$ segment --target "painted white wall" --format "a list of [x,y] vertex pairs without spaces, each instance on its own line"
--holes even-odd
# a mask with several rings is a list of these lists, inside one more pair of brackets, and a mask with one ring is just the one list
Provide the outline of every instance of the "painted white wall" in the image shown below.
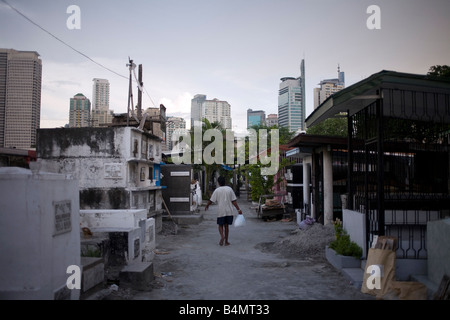
[[147,220],[147,210],[143,209],[131,210],[124,210],[102,209],[98,210],[92,209],[94,210],[80,210],[80,221],[81,227],[95,228],[104,227],[110,228],[115,227],[138,227],[140,220]]
[[[0,251],[2,255],[0,262],[0,299],[14,299],[18,300],[27,299],[53,300],[58,289],[67,298],[75,300],[79,299],[80,290],[68,289],[66,285],[67,279],[72,274],[67,274],[67,267],[71,265],[80,266],[80,242],[78,181],[73,179],[67,179],[65,175],[45,173],[34,173],[30,170],[21,168],[6,167],[0,169]],[[70,223],[71,228],[62,228],[63,233],[58,233],[55,226],[56,212],[62,212],[57,209],[61,201],[70,204]]]
[[366,257],[367,253],[366,242],[366,231],[365,218],[365,214],[356,211],[345,209],[343,209],[343,227],[347,232],[350,236],[350,239],[359,245],[363,250],[363,257]]

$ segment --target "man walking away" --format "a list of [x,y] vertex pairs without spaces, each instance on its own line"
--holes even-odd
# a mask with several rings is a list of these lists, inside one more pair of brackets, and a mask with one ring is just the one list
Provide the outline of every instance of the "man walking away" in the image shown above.
[[225,179],[222,175],[218,179],[219,187],[215,189],[210,199],[205,207],[205,211],[208,210],[210,204],[215,203],[218,205],[219,213],[218,212],[217,222],[219,231],[221,238],[219,243],[222,247],[223,243],[227,246],[231,244],[228,241],[229,231],[229,227],[233,222],[233,213],[234,211],[233,206],[237,209],[239,214],[243,214],[237,203],[237,199],[235,194],[232,188],[228,186],[225,186]]

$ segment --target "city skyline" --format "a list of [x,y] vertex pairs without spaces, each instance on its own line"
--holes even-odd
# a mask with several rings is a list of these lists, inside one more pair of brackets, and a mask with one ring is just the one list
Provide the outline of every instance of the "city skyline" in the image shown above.
[[[143,81],[146,92],[143,96],[143,108],[165,105],[169,116],[180,116],[189,121],[191,100],[197,92],[228,101],[232,107],[233,130],[241,131],[246,129],[246,112],[248,108],[262,109],[268,114],[277,114],[277,94],[280,77],[298,77],[298,65],[303,58],[306,65],[305,93],[306,103],[306,118],[313,110],[313,90],[319,82],[335,72],[337,63],[346,71],[346,87],[382,70],[426,74],[431,66],[450,64],[450,43],[446,40],[450,31],[450,22],[447,18],[450,3],[444,0],[422,1],[360,1],[350,0],[339,2],[326,0],[319,3],[308,1],[213,1],[132,1],[124,3],[77,1],[80,11],[80,29],[70,29],[67,25],[73,15],[66,11],[73,2],[65,0],[56,2],[47,0],[38,1],[0,1],[1,48],[40,52],[42,64],[41,128],[64,126],[68,121],[67,100],[79,92],[90,92],[93,78],[110,79],[110,109],[117,113],[126,113],[128,94],[128,58],[143,66]],[[380,29],[371,29],[366,25],[371,15],[366,9],[374,4],[380,7]],[[39,26],[35,25],[13,10],[7,2]],[[58,37],[73,48],[63,44],[53,37]],[[132,24],[128,13],[133,7]],[[133,92],[138,92],[134,82]]]

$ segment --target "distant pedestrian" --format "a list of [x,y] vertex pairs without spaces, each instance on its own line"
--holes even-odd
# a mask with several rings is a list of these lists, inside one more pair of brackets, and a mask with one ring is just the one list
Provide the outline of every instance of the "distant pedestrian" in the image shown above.
[[197,205],[198,207],[202,206],[202,194],[200,186],[198,179],[196,179],[195,182],[195,189],[197,200]]
[[225,186],[225,179],[222,175],[218,179],[219,187],[215,189],[210,199],[205,207],[205,211],[208,210],[210,204],[215,203],[218,205],[218,209],[219,211],[218,215],[217,220],[218,227],[221,238],[219,243],[221,246],[225,244],[227,246],[231,244],[228,242],[229,230],[229,225],[233,224],[234,211],[233,206],[237,209],[239,214],[243,214],[237,203],[237,199],[235,194],[232,188],[228,186]]
[[192,179],[191,184],[192,202],[191,211],[195,212],[199,212],[199,208],[202,204],[202,198],[201,189],[199,183],[197,179]]

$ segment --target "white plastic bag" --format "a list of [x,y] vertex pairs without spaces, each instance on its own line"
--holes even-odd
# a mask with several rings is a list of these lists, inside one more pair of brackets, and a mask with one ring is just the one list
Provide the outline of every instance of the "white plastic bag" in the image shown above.
[[244,226],[246,222],[244,217],[243,214],[239,214],[236,218],[234,224],[235,227],[239,227]]

